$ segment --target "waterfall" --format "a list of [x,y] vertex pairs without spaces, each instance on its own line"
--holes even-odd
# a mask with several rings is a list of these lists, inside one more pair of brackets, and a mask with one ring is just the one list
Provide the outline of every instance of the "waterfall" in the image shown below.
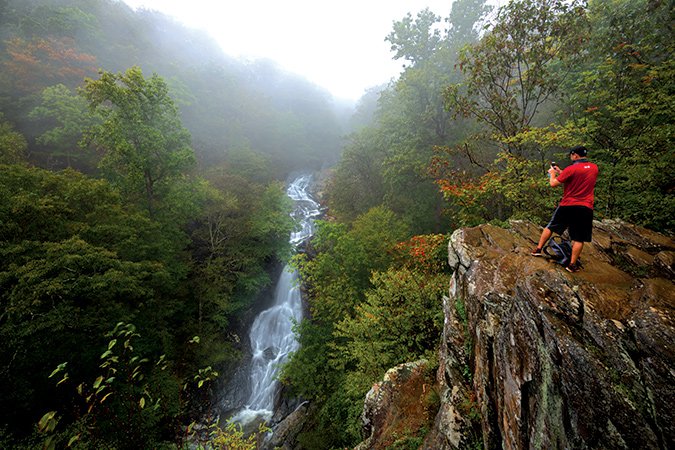
[[[252,358],[250,368],[250,382],[251,392],[245,407],[230,420],[243,424],[249,423],[257,419],[269,420],[273,413],[275,395],[278,387],[278,382],[274,379],[280,365],[285,362],[289,354],[297,349],[298,344],[292,331],[293,320],[300,321],[302,314],[302,304],[300,291],[297,285],[297,272],[287,265],[283,270],[276,285],[274,303],[270,308],[261,312],[255,319],[250,331],[249,336],[252,352]],[[304,175],[295,179],[287,188],[287,194],[296,204],[291,216],[297,221],[299,230],[291,234],[290,242],[296,249],[313,235],[313,219],[320,214],[319,204],[313,200],[307,191],[312,180],[310,175]]]

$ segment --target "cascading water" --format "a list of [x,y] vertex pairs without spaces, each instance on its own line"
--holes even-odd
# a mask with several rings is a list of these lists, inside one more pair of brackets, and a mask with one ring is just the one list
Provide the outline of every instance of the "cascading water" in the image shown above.
[[[252,352],[250,379],[251,394],[244,408],[230,420],[246,425],[257,419],[269,420],[273,414],[274,400],[278,384],[275,378],[277,369],[298,346],[292,330],[293,321],[299,321],[302,316],[302,306],[300,290],[297,284],[297,272],[287,265],[282,272],[276,286],[274,304],[268,309],[261,312],[255,319],[249,334]],[[313,219],[320,214],[319,204],[313,200],[307,191],[311,182],[311,175],[304,175],[295,179],[288,187],[287,194],[296,203],[292,216],[299,224],[299,231],[291,233],[290,243],[296,248],[313,235]]]

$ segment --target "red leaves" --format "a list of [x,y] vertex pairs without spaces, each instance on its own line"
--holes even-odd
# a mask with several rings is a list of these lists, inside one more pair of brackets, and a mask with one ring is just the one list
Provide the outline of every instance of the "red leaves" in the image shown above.
[[93,76],[96,72],[96,58],[90,54],[78,52],[74,40],[66,38],[35,38],[30,41],[20,38],[13,38],[5,42],[9,57],[4,63],[3,69],[9,73],[14,81],[16,89],[27,94],[41,91],[46,86],[61,83],[71,86],[75,86],[81,83],[86,76]]
[[396,245],[395,252],[399,254],[402,260],[404,266],[420,270],[425,273],[437,273],[443,270],[445,265],[445,253],[447,245],[447,237],[441,234],[430,234],[428,235],[420,235],[414,236],[407,241],[402,242]]

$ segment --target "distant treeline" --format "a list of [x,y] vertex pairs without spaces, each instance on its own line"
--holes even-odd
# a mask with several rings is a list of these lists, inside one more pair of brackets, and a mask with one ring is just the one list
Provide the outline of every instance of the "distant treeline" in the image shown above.
[[[199,161],[206,165],[222,162],[234,152],[252,151],[268,160],[278,178],[297,168],[313,168],[337,161],[346,111],[333,104],[330,94],[296,75],[284,72],[271,61],[242,62],[227,56],[204,31],[190,29],[161,13],[145,10],[135,11],[120,0],[3,0],[0,5],[0,112],[28,139],[30,160],[42,166],[52,168],[72,167],[90,171],[92,163],[82,151],[76,151],[78,125],[72,111],[65,117],[61,109],[50,116],[37,114],[34,108],[49,107],[43,93],[44,89],[63,84],[73,95],[86,77],[96,78],[99,68],[116,74],[138,65],[147,76],[156,73],[165,79],[187,129],[191,132],[193,144]],[[45,145],[55,127],[68,128],[70,134]]]

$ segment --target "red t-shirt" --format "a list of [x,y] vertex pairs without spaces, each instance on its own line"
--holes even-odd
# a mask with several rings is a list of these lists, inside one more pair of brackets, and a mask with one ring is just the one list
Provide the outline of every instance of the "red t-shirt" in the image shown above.
[[576,161],[572,164],[564,169],[556,179],[564,184],[563,196],[559,206],[584,206],[593,209],[594,199],[594,189],[598,174],[598,169],[597,165],[584,159]]

